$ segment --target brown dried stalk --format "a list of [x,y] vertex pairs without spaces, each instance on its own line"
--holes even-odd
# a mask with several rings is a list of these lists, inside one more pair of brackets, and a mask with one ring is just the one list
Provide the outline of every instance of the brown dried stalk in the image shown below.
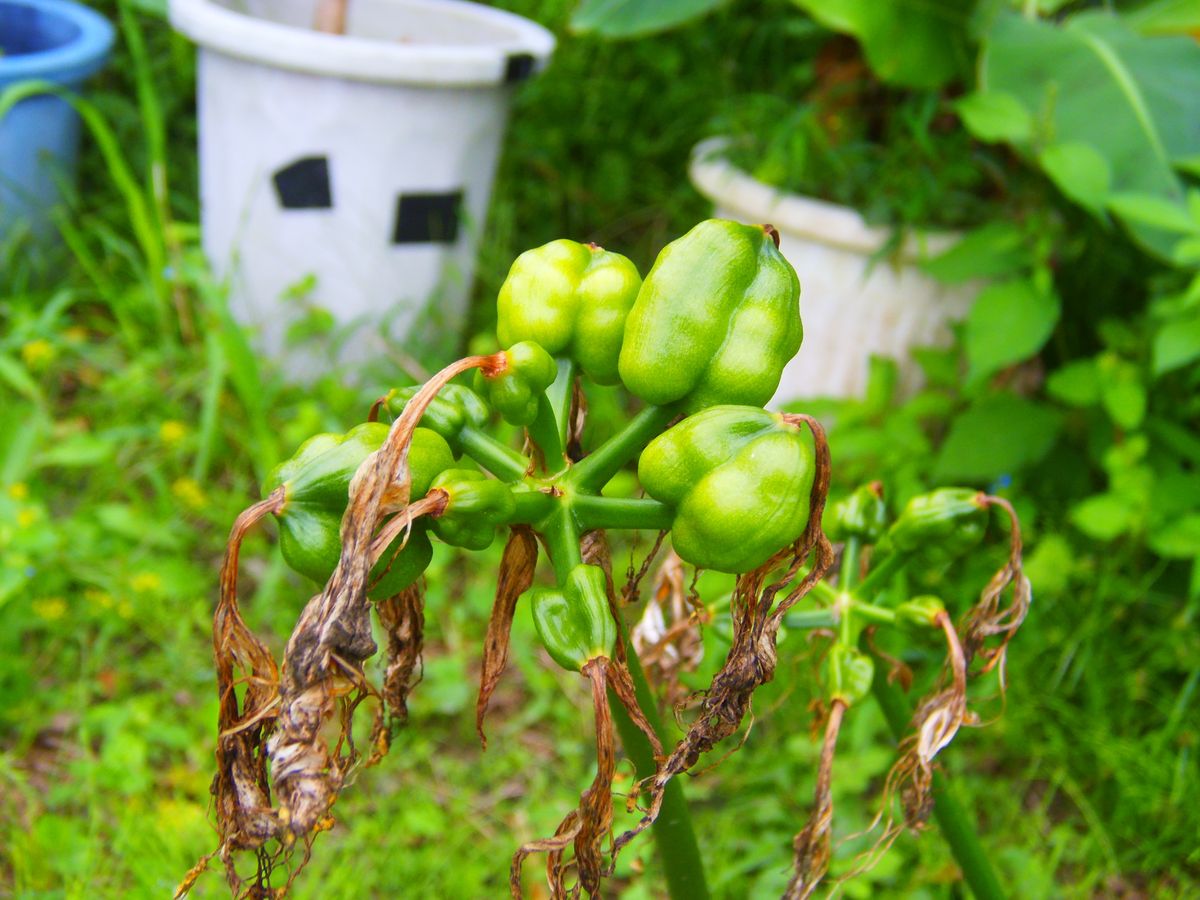
[[[238,567],[241,544],[250,528],[267,515],[280,511],[286,499],[282,486],[265,499],[241,512],[231,530],[220,574],[218,602],[214,613],[213,638],[219,701],[216,759],[217,771],[211,790],[215,800],[222,853],[237,849],[258,849],[275,832],[276,824],[270,808],[268,776],[261,743],[273,722],[277,705],[278,668],[268,648],[250,631],[240,613],[237,593]],[[239,704],[236,687],[245,684],[245,695]]]
[[842,700],[834,700],[827,721],[821,753],[812,812],[806,825],[794,840],[794,873],[784,893],[784,900],[807,900],[818,887],[828,868],[831,854],[831,837],[833,810],[832,795],[832,769],[838,736],[847,707]]
[[500,565],[495,598],[485,637],[480,688],[476,708],[476,728],[483,746],[487,748],[487,739],[484,730],[484,721],[491,696],[507,664],[511,628],[518,599],[532,585],[537,559],[537,542],[531,529],[526,526],[515,526],[505,547]]
[[[820,526],[831,475],[829,449],[823,428],[814,418],[802,415],[784,415],[785,422],[807,425],[814,438],[816,470],[810,497],[808,526],[795,544],[780,551],[759,568],[738,577],[731,606],[734,630],[732,645],[725,662],[700,704],[699,715],[649,783],[650,802],[639,824],[616,839],[613,855],[653,823],[661,809],[663,794],[671,778],[693,767],[702,755],[736,732],[750,709],[753,691],[773,678],[777,661],[776,640],[784,616],[827,572],[833,560],[832,547]],[[793,581],[810,555],[816,556],[810,570],[778,604],[775,597]],[[769,575],[786,562],[787,569],[777,580],[764,587]]]
[[630,639],[650,683],[664,689],[666,702],[673,707],[685,701],[691,691],[679,679],[683,673],[695,671],[703,659],[704,649],[702,628],[709,620],[708,612],[694,592],[694,583],[688,586],[683,561],[671,550],[656,573],[655,588],[638,622],[631,630]]
[[[961,627],[963,649],[968,667],[977,656],[985,660],[979,675],[998,668],[1001,690],[1005,685],[1004,668],[1007,646],[1025,619],[1032,599],[1030,580],[1024,575],[1022,563],[1022,538],[1018,518],[1010,502],[1001,497],[985,496],[982,501],[989,506],[998,506],[1008,514],[1011,532],[1008,561],[993,576],[983,590],[977,603],[967,614]],[[1001,607],[1002,596],[1011,584],[1013,601],[1006,607]],[[986,642],[997,635],[1000,639],[999,645],[989,647]]]
[[[611,839],[613,818],[612,785],[615,768],[615,739],[608,691],[611,690],[649,741],[657,757],[662,755],[662,746],[650,724],[638,706],[631,675],[620,661],[597,656],[585,663],[581,671],[590,681],[595,720],[595,736],[597,755],[597,772],[590,787],[581,794],[579,805],[565,816],[552,837],[526,843],[514,855],[510,871],[510,891],[516,900],[521,898],[521,869],[524,859],[536,852],[547,852],[547,879],[552,899],[577,897],[582,889],[590,897],[599,896],[601,879],[610,872],[605,864],[604,842]],[[569,888],[566,883],[566,875],[571,866],[577,870],[577,883]],[[574,855],[570,862],[564,862],[564,851],[573,844]]]
[[[233,893],[245,896],[267,896],[272,870],[299,840],[307,857],[313,837],[333,823],[327,812],[359,755],[353,743],[350,720],[354,710],[369,695],[382,703],[373,735],[373,762],[385,753],[392,728],[405,717],[407,697],[420,656],[424,604],[416,587],[381,604],[381,616],[389,637],[389,657],[382,694],[369,685],[362,663],[377,650],[370,629],[370,606],[366,593],[372,567],[416,517],[444,509],[445,495],[437,490],[410,506],[407,455],[414,429],[437,392],[456,375],[475,367],[493,375],[508,363],[503,354],[465,358],[445,368],[424,385],[393,424],[382,447],[363,462],[350,485],[349,502],[341,525],[342,555],[324,591],[308,602],[288,642],[282,674],[269,651],[247,628],[237,607],[237,563],[242,538],[255,521],[284,508],[283,488],[243,512],[232,529],[221,574],[220,597],[214,617],[214,645],[220,702],[216,776],[213,787],[221,843],[219,849]],[[258,853],[258,867],[249,887],[235,871],[233,852],[248,849]],[[322,738],[323,728],[338,715],[340,730],[331,749]],[[212,854],[187,874],[178,892],[190,890]],[[280,842],[273,854],[263,848],[270,838]],[[240,705],[235,688],[247,686]],[[290,869],[288,885],[303,865]]]

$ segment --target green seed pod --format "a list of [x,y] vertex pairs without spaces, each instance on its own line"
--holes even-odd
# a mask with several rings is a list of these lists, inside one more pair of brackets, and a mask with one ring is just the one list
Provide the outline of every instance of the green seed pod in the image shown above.
[[554,359],[539,345],[529,340],[515,344],[505,352],[506,366],[495,375],[485,376],[481,370],[476,377],[475,388],[509,424],[522,426],[531,424],[537,416],[540,398],[557,377],[558,369]]
[[603,570],[596,566],[582,564],[572,568],[562,588],[533,588],[528,593],[536,629],[546,649],[557,663],[569,671],[579,671],[588,660],[599,656],[611,657],[617,638],[617,629],[608,602],[606,579]]
[[803,332],[799,311],[800,286],[795,272],[777,248],[771,229],[715,219],[703,222],[663,249],[643,284],[627,320],[619,364],[620,378],[630,391],[651,405],[665,405],[681,401],[687,413],[718,404],[764,405],[775,393],[784,367],[800,348]]
[[638,475],[648,495],[675,508],[672,530],[673,546],[681,558],[697,567],[732,573],[748,572],[765,562],[773,553],[798,539],[807,525],[815,466],[811,440],[801,429],[758,407],[714,406],[684,420],[652,441],[639,459]]
[[887,514],[881,482],[872,482],[858,488],[847,497],[833,506],[827,519],[829,523],[827,530],[828,536],[835,541],[844,541],[852,537],[870,544],[876,543],[884,534],[887,524]]
[[[439,434],[449,445],[458,457],[462,452],[460,437],[465,428],[480,428],[486,425],[490,412],[485,402],[474,392],[467,387],[455,384],[446,384],[426,409],[419,424]],[[387,406],[393,416],[400,416],[407,404],[419,390],[420,386],[411,386],[391,390],[388,395]]]
[[926,627],[935,625],[935,619],[946,612],[944,604],[939,597],[931,595],[923,595],[912,598],[896,607],[896,616],[902,623]]
[[448,498],[444,511],[432,520],[432,527],[436,535],[448,544],[472,550],[483,550],[492,544],[498,527],[510,521],[516,506],[511,488],[503,482],[489,478],[477,470],[454,468],[442,472],[433,482],[433,488],[445,491]]
[[946,562],[965,554],[982,540],[987,527],[988,513],[983,493],[969,488],[942,488],[932,492],[913,497],[887,533],[891,543],[898,551],[919,554],[933,561]]
[[[265,494],[284,486],[285,503],[276,516],[280,529],[280,545],[285,561],[295,571],[322,584],[330,577],[341,555],[340,524],[349,500],[349,483],[362,462],[381,446],[390,429],[381,423],[365,423],[343,435],[319,434],[303,444],[292,458],[278,465],[267,478]],[[393,561],[389,549],[372,572],[372,580],[380,580],[368,593],[374,599],[386,598],[413,583],[428,565],[433,552],[423,523],[416,523],[406,546]],[[438,434],[419,427],[414,431],[408,457],[411,480],[411,497],[418,498],[426,495],[436,474],[454,464],[450,448]]]
[[626,318],[641,285],[641,278],[631,260],[591,244],[586,245],[563,239],[526,252],[516,259],[499,293],[497,334],[504,347],[522,341],[534,341],[555,357],[565,356],[576,361],[587,376],[600,384],[619,384],[618,365]]

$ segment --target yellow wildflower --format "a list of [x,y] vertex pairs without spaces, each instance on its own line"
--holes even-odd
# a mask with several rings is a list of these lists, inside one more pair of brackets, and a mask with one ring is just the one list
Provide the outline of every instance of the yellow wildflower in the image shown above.
[[8,493],[11,498],[18,501],[27,499],[29,495],[29,490],[28,485],[23,482],[15,482],[8,487]]
[[172,493],[186,506],[193,509],[202,509],[207,503],[207,497],[201,485],[192,478],[184,477],[175,481],[172,486]]
[[169,446],[179,445],[187,435],[188,429],[186,424],[177,420],[166,420],[160,425],[159,432],[160,441]]
[[138,593],[149,593],[158,590],[162,585],[162,579],[157,573],[151,572],[142,572],[133,576],[130,583],[134,591]]
[[39,369],[56,357],[56,349],[51,343],[43,339],[35,339],[24,344],[21,349],[21,356],[26,365],[32,369]]
[[67,603],[60,597],[46,597],[33,601],[32,608],[36,615],[47,621],[54,621],[63,618],[67,611]]

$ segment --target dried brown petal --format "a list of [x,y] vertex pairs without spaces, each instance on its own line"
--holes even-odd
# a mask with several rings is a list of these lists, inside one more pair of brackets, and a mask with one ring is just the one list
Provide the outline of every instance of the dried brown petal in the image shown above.
[[836,699],[830,709],[823,740],[812,811],[806,825],[794,840],[794,873],[784,893],[784,900],[807,900],[820,884],[827,870],[831,854],[831,836],[833,811],[832,794],[832,769],[838,736],[846,709],[845,703]]
[[489,620],[484,645],[480,688],[476,708],[476,727],[482,744],[486,749],[487,741],[483,725],[490,699],[507,664],[511,627],[518,599],[532,584],[537,560],[537,543],[532,530],[525,526],[517,526],[512,529],[501,560],[494,603]]

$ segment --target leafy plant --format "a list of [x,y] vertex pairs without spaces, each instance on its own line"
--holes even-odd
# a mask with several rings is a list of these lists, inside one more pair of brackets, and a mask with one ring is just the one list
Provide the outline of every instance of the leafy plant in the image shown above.
[[[1025,617],[1030,598],[1016,516],[1007,501],[965,488],[914,498],[891,525],[877,486],[868,486],[833,511],[834,527],[845,542],[837,588],[822,582],[835,557],[821,526],[831,467],[822,427],[810,416],[763,411],[801,337],[797,277],[779,252],[773,228],[710,219],[664,249],[644,282],[627,258],[563,239],[521,255],[499,293],[499,334],[509,349],[453,362],[418,388],[388,394],[348,435],[315,435],[269,478],[266,497],[246,509],[234,523],[222,570],[214,629],[220,709],[215,796],[226,877],[238,893],[267,890],[273,870],[330,825],[331,806],[357,766],[379,761],[403,724],[423,647],[424,599],[419,577],[430,561],[429,531],[449,544],[484,551],[500,528],[509,528],[483,654],[476,719],[478,733],[509,654],[510,633],[518,605],[528,605],[541,643],[556,664],[589,680],[594,711],[597,766],[594,780],[551,837],[520,846],[513,858],[510,887],[520,897],[522,860],[545,852],[552,896],[597,895],[620,850],[653,824],[673,896],[706,894],[699,853],[675,778],[740,729],[756,689],[774,678],[780,627],[834,630],[822,669],[825,733],[811,818],[795,840],[795,871],[784,895],[810,897],[827,870],[831,852],[832,764],[843,718],[875,688],[894,727],[903,735],[908,715],[862,644],[867,630],[901,627],[940,631],[948,653],[942,675],[916,712],[885,791],[883,847],[898,833],[890,804],[900,803],[904,824],[917,828],[931,810],[935,758],[967,719],[967,678],[1002,670],[1005,648]],[[679,743],[666,752],[652,699],[621,615],[668,532],[679,561],[737,576],[729,599],[731,647]],[[253,525],[268,514],[279,518],[288,565],[326,584],[301,613],[280,666],[241,618],[237,589],[240,546]],[[893,595],[891,581],[907,566],[935,570],[971,552],[985,534],[993,507],[1006,511],[1011,551],[957,629],[941,599]],[[623,386],[648,405],[606,440],[591,448],[582,445],[587,404],[580,378]],[[999,886],[960,809],[943,797],[939,819],[972,886],[983,896],[1000,896]],[[614,838],[615,716],[640,775],[641,821]],[[616,594],[606,530],[658,530],[655,548]],[[371,596],[388,644],[382,686],[372,687],[363,664],[378,651],[371,634]],[[488,433],[489,408],[526,434],[520,453]],[[634,458],[647,498],[605,493]],[[364,748],[354,742],[354,711],[366,700],[376,709]],[[554,568],[554,586],[534,587],[540,544]],[[257,861],[248,883],[237,867],[236,851],[253,851]],[[878,544],[880,561],[861,583],[866,547]],[[670,642],[685,640],[701,618],[677,621]],[[193,867],[176,894],[188,892],[212,856]],[[476,369],[475,394],[451,380]],[[388,429],[373,420],[387,408],[398,416]],[[811,594],[818,608],[792,611]],[[303,864],[289,867],[288,888]]]

